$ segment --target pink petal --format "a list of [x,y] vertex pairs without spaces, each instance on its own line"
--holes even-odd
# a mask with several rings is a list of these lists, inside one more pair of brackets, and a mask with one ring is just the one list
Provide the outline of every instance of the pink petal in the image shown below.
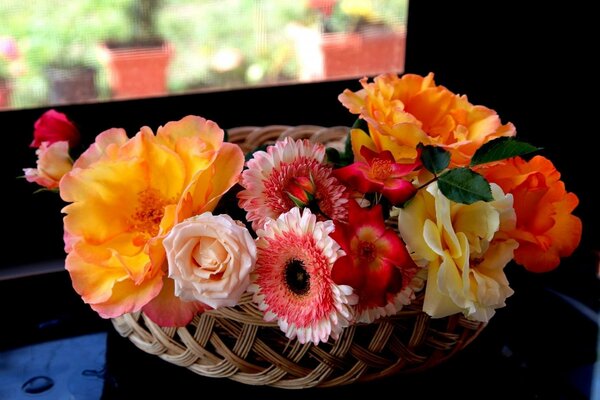
[[347,285],[352,287],[356,290],[362,286],[364,281],[362,272],[360,266],[357,266],[352,257],[348,255],[339,258],[334,264],[331,272],[331,276],[334,282],[339,285]]
[[332,239],[339,244],[342,249],[348,253],[350,249],[350,231],[347,224],[339,221],[334,221],[334,225],[335,227],[334,231],[329,234]]
[[377,205],[370,209],[368,208],[362,208],[355,202],[349,202],[348,206],[349,218],[349,224],[355,235],[361,237],[361,231],[369,229],[374,231],[377,238],[385,232],[385,224],[382,216],[381,205]]
[[392,170],[391,177],[398,178],[403,177],[415,170],[415,169],[421,165],[421,164],[420,160],[413,163],[406,164],[394,163],[392,165]]
[[124,129],[118,128],[111,128],[97,135],[93,144],[89,146],[74,163],[74,168],[87,168],[92,164],[97,161],[112,147],[116,150],[120,146],[126,143],[128,139],[127,135]]
[[416,192],[416,189],[413,184],[405,180],[400,178],[401,179],[387,180],[382,191],[382,194],[395,205],[400,204],[413,197]]
[[385,306],[387,302],[387,294],[390,293],[394,294],[402,289],[402,276],[400,270],[391,264],[378,260],[377,267],[373,268],[368,268],[368,274],[361,288],[358,292],[359,298],[359,303],[363,308],[369,308],[374,306],[381,307]]
[[142,308],[143,312],[154,322],[160,326],[165,327],[178,327],[187,325],[198,312],[206,310],[207,306],[199,302],[184,302],[174,295],[174,284],[172,279],[165,277],[163,281],[163,287],[160,293],[151,301]]
[[359,161],[348,166],[334,170],[333,173],[336,178],[354,188],[362,193],[377,192],[383,187],[383,183],[379,181],[374,181],[369,175],[370,167],[366,164]]
[[412,264],[412,260],[404,244],[398,235],[393,230],[387,230],[377,241],[376,245],[378,258],[379,258],[396,266],[404,266]]

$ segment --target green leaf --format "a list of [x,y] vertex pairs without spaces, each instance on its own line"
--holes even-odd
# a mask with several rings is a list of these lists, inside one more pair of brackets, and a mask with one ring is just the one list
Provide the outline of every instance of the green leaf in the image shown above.
[[59,194],[59,189],[57,188],[52,189],[44,188],[39,188],[32,193],[35,194],[46,192],[50,192],[54,193]]
[[350,132],[349,132],[346,137],[345,146],[343,156],[344,159],[351,160],[351,161],[355,158],[353,153],[351,136]]
[[343,152],[341,152],[334,148],[326,148],[326,153],[328,162],[332,163],[336,169],[337,168],[344,167],[353,163],[354,161],[354,155],[352,150],[351,137],[350,133],[347,135]]
[[340,163],[341,156],[338,150],[334,148],[328,147],[326,150],[327,161],[335,165],[339,165]]
[[364,119],[360,118],[358,118],[355,122],[352,127],[352,129],[359,129],[363,131],[368,134],[369,134],[369,131],[368,124]]
[[422,150],[421,156],[421,160],[423,164],[426,169],[434,174],[438,174],[439,173],[448,167],[450,160],[450,153],[446,150],[441,147],[429,145],[425,145],[419,144],[419,146]]
[[491,201],[493,199],[489,183],[484,177],[469,169],[463,167],[450,170],[438,177],[438,186],[442,193],[449,199],[458,203],[471,204],[477,201]]
[[539,148],[528,143],[517,140],[511,137],[500,137],[484,144],[477,150],[472,158],[470,165],[473,166],[505,159],[530,153],[539,150]]

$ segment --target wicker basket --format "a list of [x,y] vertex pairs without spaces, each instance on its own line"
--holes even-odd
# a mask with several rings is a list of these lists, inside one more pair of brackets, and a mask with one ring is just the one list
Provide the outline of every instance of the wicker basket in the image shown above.
[[[129,314],[113,319],[113,325],[121,336],[128,337],[139,349],[207,377],[226,377],[245,384],[264,385],[294,389],[313,387],[328,387],[372,380],[403,372],[424,370],[447,359],[470,343],[486,325],[468,320],[459,314],[440,319],[432,319],[422,312],[423,292],[412,303],[394,316],[380,319],[371,324],[354,325],[344,330],[339,339],[316,345],[310,343],[302,345],[296,340],[288,340],[275,323],[264,322],[262,314],[251,300],[251,294],[245,294],[237,307],[207,311],[196,316],[188,326],[177,328],[160,328],[142,313]],[[349,127],[324,128],[309,125],[293,127],[286,126],[244,127],[229,130],[229,141],[236,143],[247,153],[261,144],[270,143],[285,137],[306,138],[336,147],[342,146]]]

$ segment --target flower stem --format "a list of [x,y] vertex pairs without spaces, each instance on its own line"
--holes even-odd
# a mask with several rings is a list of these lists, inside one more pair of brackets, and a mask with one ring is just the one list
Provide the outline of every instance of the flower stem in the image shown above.
[[423,188],[434,182],[438,180],[439,177],[436,175],[434,175],[434,178],[433,178],[427,182],[417,188],[416,191],[418,191]]

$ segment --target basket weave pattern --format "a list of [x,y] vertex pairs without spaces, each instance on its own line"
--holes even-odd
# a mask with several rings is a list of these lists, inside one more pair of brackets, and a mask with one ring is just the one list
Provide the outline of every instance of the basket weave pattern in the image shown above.
[[[252,301],[252,295],[245,293],[238,306],[208,311],[195,316],[188,326],[177,328],[161,328],[140,312],[121,316],[111,321],[120,335],[127,337],[140,349],[174,364],[185,367],[200,375],[210,377],[226,377],[245,384],[264,385],[293,389],[344,385],[357,381],[369,381],[401,372],[424,370],[447,359],[470,343],[484,327],[483,323],[467,320],[461,314],[439,319],[431,319],[422,311],[423,291],[412,303],[393,316],[380,319],[371,324],[358,324],[345,329],[338,340],[331,339],[316,346],[311,343],[301,344],[296,340],[288,340],[275,323],[268,323]],[[340,148],[350,128],[344,127],[324,128],[310,125],[293,127],[276,125],[265,127],[242,127],[229,130],[229,141],[238,144],[246,153],[263,144],[269,144],[286,137],[305,138]]]

